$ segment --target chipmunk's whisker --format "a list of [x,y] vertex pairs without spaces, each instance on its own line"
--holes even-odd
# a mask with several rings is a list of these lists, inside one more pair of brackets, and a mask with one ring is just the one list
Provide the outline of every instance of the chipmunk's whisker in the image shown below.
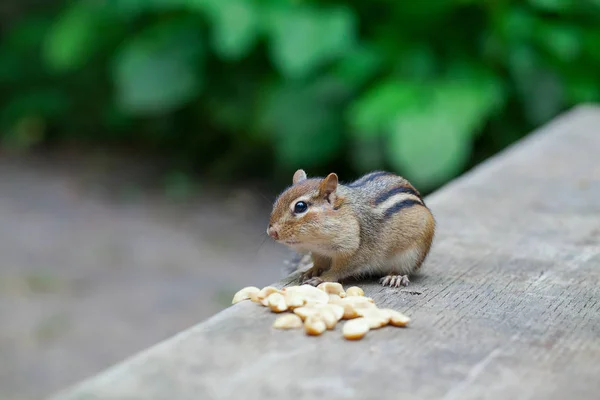
[[258,253],[259,251],[265,243],[266,241],[269,237],[266,233],[267,232],[263,232],[261,235],[263,236],[263,239],[259,245],[256,249],[255,253]]

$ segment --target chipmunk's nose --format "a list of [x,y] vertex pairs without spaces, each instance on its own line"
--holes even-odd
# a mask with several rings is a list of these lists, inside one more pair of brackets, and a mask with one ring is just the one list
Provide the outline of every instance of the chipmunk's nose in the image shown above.
[[268,235],[273,238],[273,239],[278,240],[279,236],[277,230],[271,225],[270,224],[267,230]]

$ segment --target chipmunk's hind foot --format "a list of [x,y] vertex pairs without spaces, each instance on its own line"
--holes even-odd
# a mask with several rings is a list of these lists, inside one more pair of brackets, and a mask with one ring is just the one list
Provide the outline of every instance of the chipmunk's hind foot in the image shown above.
[[407,275],[390,274],[380,279],[380,283],[384,286],[395,287],[397,288],[401,286],[408,286],[409,282],[410,282],[408,276],[409,275]]

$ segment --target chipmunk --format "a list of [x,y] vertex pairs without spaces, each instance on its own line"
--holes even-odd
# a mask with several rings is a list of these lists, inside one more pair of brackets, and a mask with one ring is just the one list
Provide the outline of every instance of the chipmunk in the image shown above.
[[435,219],[419,193],[406,179],[391,173],[382,171],[371,172],[348,184],[339,184],[337,175],[333,172],[324,178],[308,178],[304,170],[298,169],[293,176],[293,185],[282,192],[275,201],[266,233],[276,241],[284,244],[300,253],[312,255],[313,266],[301,275],[302,282],[316,286],[325,281],[339,281],[346,278],[378,275],[381,285],[393,287],[408,286],[409,276],[420,268],[430,250],[435,230]]

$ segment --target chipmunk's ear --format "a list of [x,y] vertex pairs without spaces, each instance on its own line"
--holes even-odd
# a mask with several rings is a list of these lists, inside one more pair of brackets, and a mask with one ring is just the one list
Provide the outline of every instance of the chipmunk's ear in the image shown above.
[[304,170],[300,169],[298,170],[297,170],[293,176],[293,184],[295,184],[299,182],[307,179],[307,176]]
[[335,198],[335,194],[338,184],[338,176],[334,173],[330,173],[327,177],[323,179],[319,187],[319,195],[326,198],[332,204]]

